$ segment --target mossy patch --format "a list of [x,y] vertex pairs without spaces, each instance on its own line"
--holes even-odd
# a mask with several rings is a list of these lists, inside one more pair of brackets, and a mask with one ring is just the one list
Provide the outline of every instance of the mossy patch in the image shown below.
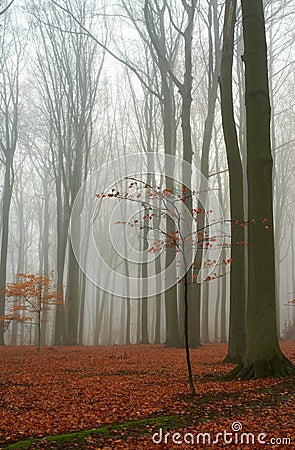
[[[293,392],[294,380],[287,379],[270,387],[254,389],[252,393],[261,394],[265,394],[255,399],[248,396],[247,392],[244,394],[240,392],[220,392],[213,395],[204,395],[199,397],[179,396],[178,400],[185,400],[188,405],[187,410],[180,414],[151,417],[143,419],[128,421],[121,423],[113,423],[96,428],[64,434],[48,436],[41,438],[28,439],[11,444],[6,444],[3,448],[19,450],[34,448],[52,449],[59,448],[86,448],[87,440],[92,438],[97,442],[107,439],[115,441],[118,439],[126,439],[129,437],[144,436],[151,435],[154,429],[164,428],[167,430],[184,428],[203,422],[217,420],[223,417],[235,417],[238,415],[246,414],[249,410],[258,410],[265,407],[278,405],[282,402],[288,401],[292,398]],[[206,414],[204,414],[204,405],[212,404],[212,408],[206,409]]]

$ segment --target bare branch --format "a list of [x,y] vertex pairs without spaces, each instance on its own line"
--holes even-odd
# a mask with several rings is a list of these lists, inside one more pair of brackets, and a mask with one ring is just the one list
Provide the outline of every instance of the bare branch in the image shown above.
[[224,170],[210,174],[209,173],[208,177],[212,177],[218,175],[222,173],[228,172],[229,170],[230,169],[226,169]]
[[59,4],[54,0],[52,0],[52,3],[65,12],[73,19],[86,34],[90,37],[103,49],[110,55],[119,62],[123,64],[128,67],[128,69],[132,71],[137,77],[145,88],[155,96],[160,99],[160,95],[152,89],[150,87],[144,79],[140,74],[137,68],[110,50],[107,45],[98,40],[88,29],[81,24],[81,23],[69,9]]
[[169,74],[171,78],[181,93],[183,92],[184,86],[175,75],[171,68],[166,56],[163,52],[161,48],[161,43],[159,37],[156,32],[153,26],[153,23],[151,19],[151,12],[149,6],[149,2],[146,0],[144,7],[144,14],[146,22],[146,26],[151,40],[154,48],[157,54],[159,59],[163,64],[166,70]]
[[4,14],[10,7],[13,3],[14,1],[15,0],[11,0],[11,1],[1,12],[0,10],[0,15]]

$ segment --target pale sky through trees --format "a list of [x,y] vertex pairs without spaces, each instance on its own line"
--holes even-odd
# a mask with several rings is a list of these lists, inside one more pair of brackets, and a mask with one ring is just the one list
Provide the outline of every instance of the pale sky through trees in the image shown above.
[[[72,308],[56,315],[50,311],[42,340],[49,343],[57,339],[57,323],[70,322],[72,311],[75,323],[73,333],[79,334],[79,340],[89,344],[93,344],[97,333],[99,342],[124,342],[125,325],[119,323],[120,318],[126,319],[128,309],[131,341],[136,342],[138,335],[137,322],[141,317],[135,300],[129,309],[123,303],[93,286],[79,269],[71,252],[68,228],[75,197],[84,181],[108,161],[131,154],[150,152],[164,154],[167,137],[170,132],[176,157],[183,158],[182,123],[182,98],[175,79],[184,82],[185,62],[183,33],[186,22],[186,14],[181,2],[167,2],[162,24],[160,2],[153,4],[154,36],[161,36],[159,42],[168,64],[159,61],[146,27],[142,2],[121,1],[115,4],[91,0],[60,1],[44,1],[14,2],[1,17],[0,135],[1,151],[1,194],[3,199],[6,138],[16,132],[17,141],[13,159],[10,163],[12,196],[10,205],[6,281],[12,281],[17,271],[37,273],[54,269],[58,284],[63,285],[66,302],[73,301],[73,295],[77,295]],[[295,313],[289,303],[293,299],[294,283],[294,154],[295,141],[293,122],[295,116],[294,39],[293,24],[295,11],[291,1],[273,1],[265,1],[272,113],[271,136],[274,161],[274,206],[278,309],[281,335],[291,326]],[[220,1],[199,1],[195,11],[192,47],[192,102],[190,120],[192,144],[192,163],[200,169],[206,119],[208,124],[208,103],[218,68],[222,39],[224,4]],[[230,219],[228,172],[222,128],[219,89],[217,89],[209,142],[208,171],[210,187],[216,191],[225,219]],[[241,9],[238,4],[233,69],[234,110],[244,174],[246,174],[244,84]],[[217,275],[225,275],[210,282],[208,290],[202,286],[203,297],[208,299],[209,340],[221,340],[219,297],[223,288],[225,322],[224,329],[228,330],[229,316],[229,275],[226,267],[219,267]],[[143,266],[128,266],[115,249],[108,254],[113,266],[137,279]],[[107,247],[110,230],[106,210],[101,209],[97,240]],[[147,328],[152,342],[155,334],[156,301],[154,297],[147,302]],[[161,341],[165,341],[164,292],[159,301],[161,313]],[[90,232],[85,223],[76,230],[79,243]],[[20,327],[14,327],[15,338],[19,343]],[[230,249],[224,248],[224,260],[230,257]],[[12,326],[4,338],[9,341],[12,336]],[[69,280],[76,280],[72,292],[69,287]],[[165,259],[162,253],[159,264],[164,268]],[[89,251],[86,245],[82,258],[86,258]],[[101,307],[102,323],[96,317]],[[114,326],[110,332],[110,320]]]

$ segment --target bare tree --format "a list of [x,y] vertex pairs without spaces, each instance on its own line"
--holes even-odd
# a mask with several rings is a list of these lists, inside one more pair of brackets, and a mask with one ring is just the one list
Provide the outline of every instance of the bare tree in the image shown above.
[[[32,11],[35,18],[35,24],[39,29],[38,35],[42,45],[37,44],[38,68],[41,76],[40,81],[40,89],[45,92],[44,106],[50,127],[50,145],[55,179],[57,203],[57,234],[58,238],[57,247],[57,284],[62,290],[66,257],[67,237],[70,216],[74,200],[79,189],[88,172],[88,162],[92,139],[98,84],[104,60],[104,53],[100,54],[100,60],[97,60],[97,46],[88,35],[81,33],[78,25],[72,18],[63,14],[60,10],[53,6],[47,9],[45,18],[37,5]],[[70,243],[68,244],[68,252],[66,301],[67,307],[67,328],[65,324],[64,311],[58,308],[56,313],[55,342],[60,343],[76,344],[78,339],[79,312],[84,300],[81,296],[81,274]],[[80,22],[86,24],[91,13],[90,4],[75,2],[68,5],[73,14],[75,14]],[[78,222],[76,231],[78,237],[80,232]]]
[[[23,52],[23,45],[21,42],[21,37],[11,25],[9,17],[5,22],[1,32],[1,52],[2,56],[1,60],[0,77],[0,141],[1,161],[4,166],[4,180],[1,207],[2,230],[1,239],[0,272],[0,315],[4,315],[5,309],[5,296],[3,290],[6,284],[7,270],[7,257],[9,233],[9,218],[14,178],[14,170],[13,165],[15,153],[17,148],[19,119],[20,87],[20,83],[19,79]],[[0,345],[4,345],[4,332],[3,323],[0,323]]]

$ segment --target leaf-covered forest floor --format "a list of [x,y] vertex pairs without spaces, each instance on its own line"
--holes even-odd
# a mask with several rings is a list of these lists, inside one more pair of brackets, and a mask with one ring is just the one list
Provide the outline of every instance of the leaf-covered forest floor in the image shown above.
[[[254,449],[265,448],[265,444],[258,444],[258,433],[265,433],[264,441],[272,448],[295,448],[294,378],[270,378],[261,380],[225,382],[219,378],[234,366],[222,363],[227,348],[226,344],[208,344],[191,351],[193,371],[197,396],[193,399],[188,388],[184,349],[168,349],[160,345],[113,346],[107,347],[43,347],[39,355],[33,347],[0,347],[0,448],[20,448],[117,449],[148,449],[205,448]],[[179,432],[180,436],[174,439],[183,441],[186,433],[193,433],[196,444],[173,444],[172,432]],[[295,342],[282,342],[281,347],[285,354],[295,363]],[[167,438],[167,443],[155,444],[152,439],[153,433],[159,433],[160,428],[171,433]],[[241,432],[254,434],[255,444],[240,444]],[[197,433],[210,433],[211,445],[205,444],[197,443]],[[232,439],[237,439],[236,443],[225,443],[223,436],[224,431],[233,433]],[[243,430],[235,433],[232,428],[233,422],[239,422]],[[291,438],[291,444],[283,443],[283,438]],[[217,433],[222,433],[214,444]],[[82,433],[72,433],[82,430],[88,430]],[[63,437],[57,435],[71,433]],[[186,440],[192,439],[186,434]]]

